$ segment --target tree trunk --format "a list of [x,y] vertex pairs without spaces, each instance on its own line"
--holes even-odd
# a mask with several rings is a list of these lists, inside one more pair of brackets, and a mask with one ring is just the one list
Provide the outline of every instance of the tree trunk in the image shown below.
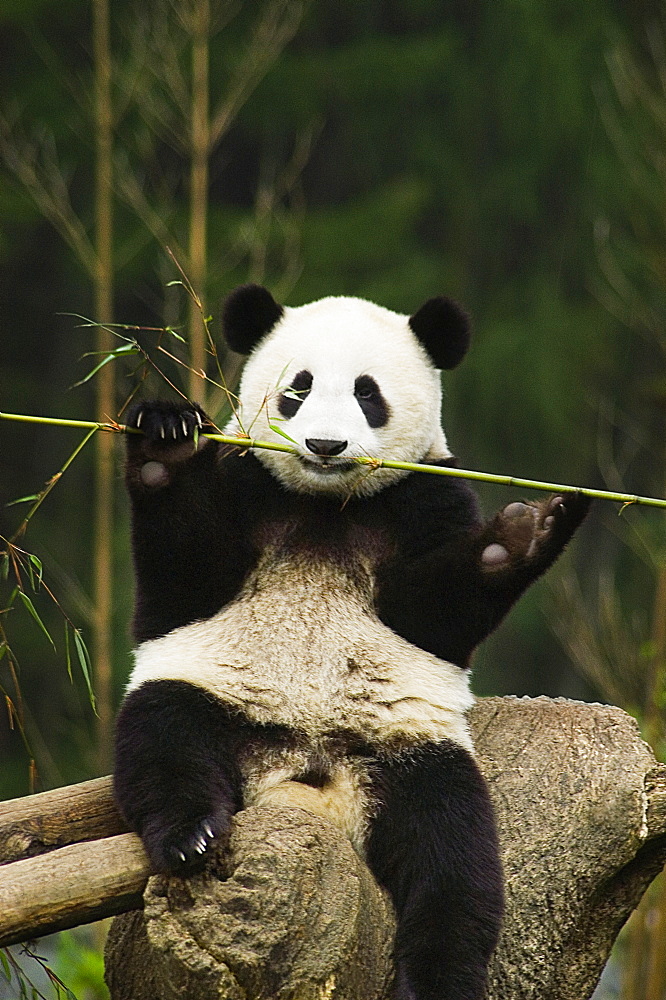
[[[559,700],[506,698],[482,700],[470,714],[480,764],[490,786],[498,818],[506,883],[507,910],[503,934],[489,974],[488,1000],[583,1000],[592,994],[616,934],[666,858],[666,768],[656,763],[632,719],[618,709]],[[292,998],[303,1000],[388,1000],[391,992],[390,952],[395,923],[389,903],[343,836],[331,826],[300,810],[249,809],[237,817],[229,844],[205,873],[188,880],[151,877],[144,897],[145,909],[115,919],[107,945],[107,976],[113,1000]]]

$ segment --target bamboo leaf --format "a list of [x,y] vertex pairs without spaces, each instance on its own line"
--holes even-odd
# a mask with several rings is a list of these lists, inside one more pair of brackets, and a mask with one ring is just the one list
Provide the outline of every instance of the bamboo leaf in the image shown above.
[[10,561],[9,557],[9,553],[6,551],[0,555],[0,578],[4,581],[8,581],[9,571],[9,565]]
[[168,326],[164,329],[176,339],[184,344],[187,344],[187,339],[179,333],[173,328]]
[[12,981],[11,980],[11,972],[8,960],[5,953],[4,949],[0,951],[0,963],[2,966],[3,972],[8,982]]
[[29,561],[37,570],[38,577],[37,578],[37,588],[40,586],[43,578],[43,565],[40,559],[35,555],[29,552]]
[[73,678],[71,664],[71,658],[69,634],[69,624],[67,620],[65,620],[65,648],[66,666],[70,682],[73,682]]
[[30,597],[24,591],[19,590],[19,595],[24,605],[52,646],[55,651],[56,648],[55,643],[39,615]]
[[279,435],[284,438],[292,444],[297,447],[297,442],[287,434],[278,427],[273,424],[269,424],[270,429],[275,433]]
[[96,701],[92,685],[92,668],[89,653],[79,630],[75,629],[73,630],[75,646],[79,662],[86,684],[89,700],[92,708],[96,713]]
[[37,500],[40,494],[34,494],[32,495],[28,495],[14,500],[7,503],[5,506],[9,507],[20,504],[25,502],[29,502]]
[[141,352],[135,341],[130,341],[113,351],[107,354],[84,378],[73,384],[72,388],[78,387],[86,383],[106,365],[111,361],[119,357],[140,354]]

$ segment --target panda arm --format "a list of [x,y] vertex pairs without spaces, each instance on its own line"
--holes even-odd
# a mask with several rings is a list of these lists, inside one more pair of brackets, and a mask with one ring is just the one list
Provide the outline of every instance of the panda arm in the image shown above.
[[155,637],[194,620],[209,617],[234,596],[247,569],[250,557],[238,524],[245,507],[238,500],[232,458],[221,461],[217,444],[202,439],[195,446],[195,428],[205,427],[207,418],[195,405],[159,401],[136,404],[128,415],[128,423],[142,433],[127,435],[126,481],[132,506],[132,541],[136,579],[135,637],[140,641]]
[[424,484],[407,480],[391,515],[397,544],[394,557],[386,566],[379,582],[378,609],[383,621],[408,640],[444,659],[466,666],[475,647],[494,630],[523,591],[556,559],[586,514],[589,504],[588,498],[573,494],[536,503],[511,503],[484,524],[479,514],[476,496],[467,484],[457,480]]

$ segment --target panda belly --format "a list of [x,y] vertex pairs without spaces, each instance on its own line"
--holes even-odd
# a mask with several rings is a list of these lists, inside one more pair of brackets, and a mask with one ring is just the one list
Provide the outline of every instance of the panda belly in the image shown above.
[[[372,574],[356,567],[352,573],[330,560],[300,553],[277,557],[269,550],[248,579],[238,597],[212,618],[185,626],[138,646],[128,691],[150,681],[173,680],[189,682],[214,695],[225,706],[256,725],[285,727],[298,737],[287,749],[267,746],[240,761],[244,782],[244,804],[294,804],[329,819],[344,829],[356,847],[361,848],[369,812],[367,763],[345,750],[348,745],[361,742],[380,758],[388,759],[421,744],[450,740],[472,751],[465,713],[473,701],[464,671],[411,645],[378,620],[371,604]],[[307,780],[314,766],[327,777],[322,782]]]

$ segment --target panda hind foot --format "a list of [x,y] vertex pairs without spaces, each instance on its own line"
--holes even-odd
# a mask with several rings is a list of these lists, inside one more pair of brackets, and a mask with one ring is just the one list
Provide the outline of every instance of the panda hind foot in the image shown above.
[[549,563],[559,554],[582,520],[589,506],[590,499],[579,494],[555,495],[545,501],[535,503],[513,502],[496,515],[489,527],[492,540],[482,549],[481,562],[483,571],[489,573],[497,572],[517,563]]
[[144,846],[156,871],[172,875],[188,876],[202,868],[211,855],[211,850],[218,842],[223,831],[219,817],[213,814],[195,821],[185,821],[167,831],[147,828],[141,833]]

